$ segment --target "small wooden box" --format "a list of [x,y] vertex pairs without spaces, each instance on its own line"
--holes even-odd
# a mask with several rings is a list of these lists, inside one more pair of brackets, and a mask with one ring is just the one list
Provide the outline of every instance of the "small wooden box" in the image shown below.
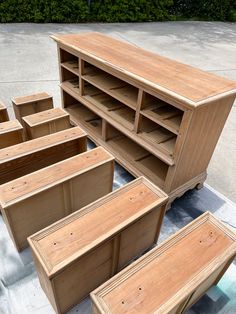
[[57,313],[64,313],[88,295],[93,289],[116,273],[134,258],[142,253],[156,243],[162,222],[168,197],[160,190],[145,179],[141,177],[101,199],[32,236],[28,239],[32,249],[41,285]]
[[23,128],[19,121],[17,120],[12,120],[10,121],[2,122],[0,125],[0,149],[17,144],[23,142]]
[[93,313],[114,313],[118,314],[129,313],[158,313],[179,314],[184,312],[192,305],[212,286],[218,282],[233,260],[236,254],[236,234],[234,233],[211,214],[207,212],[181,230],[158,247],[155,248],[107,282],[93,292],[91,295],[93,306]]
[[32,139],[40,137],[60,131],[71,127],[70,122],[69,114],[67,112],[60,108],[54,108],[49,110],[48,110],[27,116],[23,118],[24,123],[23,124],[26,129],[26,131],[28,139]]
[[43,111],[48,110],[53,108],[53,100],[52,96],[51,96],[45,92],[41,92],[43,93],[39,93],[31,95],[13,98],[12,101],[14,112],[17,119],[22,123],[22,117],[34,114]]
[[0,185],[35,171],[76,155],[86,151],[86,144],[87,140],[86,133],[78,127],[75,127],[36,139],[5,148],[0,150]]
[[0,186],[0,206],[6,224],[10,234],[18,250],[24,249],[27,245],[27,237],[56,221],[62,218],[112,191],[114,164],[114,157],[101,147],[92,150],[70,158],[17,179],[9,182]]
[[9,118],[6,106],[1,102],[0,103],[0,123],[2,122],[9,121]]

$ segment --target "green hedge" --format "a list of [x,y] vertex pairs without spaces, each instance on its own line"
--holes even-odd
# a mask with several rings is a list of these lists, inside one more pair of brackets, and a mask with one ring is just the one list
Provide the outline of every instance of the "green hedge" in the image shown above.
[[236,0],[89,0],[8,0],[0,1],[0,22],[53,22],[66,23],[89,22],[130,22],[155,21],[172,20],[186,18],[190,18],[212,20],[229,20],[236,21]]

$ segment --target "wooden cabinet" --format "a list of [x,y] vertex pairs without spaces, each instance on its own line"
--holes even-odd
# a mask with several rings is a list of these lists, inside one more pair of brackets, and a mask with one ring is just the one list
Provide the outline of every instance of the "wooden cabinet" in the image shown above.
[[20,97],[16,97],[12,99],[12,103],[15,115],[18,120],[22,123],[22,117],[23,117],[36,113],[46,110],[52,109],[53,107],[53,98],[48,93],[44,92],[35,94]]
[[103,147],[99,147],[92,150],[85,152],[29,174],[4,184],[0,185],[0,207],[9,232],[18,250],[24,249],[27,245],[27,237],[56,221],[79,209],[112,191],[114,166],[114,159]]
[[30,173],[58,162],[86,151],[87,137],[86,133],[78,127],[75,127],[52,134],[46,136],[5,148],[0,150],[0,185]]
[[63,108],[70,114],[71,121],[75,125],[79,125],[84,128],[95,143],[103,146],[114,154],[118,162],[135,176],[144,175],[169,194],[171,201],[205,180],[207,167],[233,103],[236,93],[236,83],[214,75],[168,59],[99,33],[85,33],[77,35],[56,35],[51,37],[58,43],[59,63]]
[[200,298],[209,288],[217,283],[223,275],[236,255],[236,234],[228,228],[211,214],[207,212],[182,229],[162,244],[143,256],[93,292],[91,295],[93,307],[93,313],[99,314],[112,313],[120,314],[131,313],[149,314],[153,313],[174,314],[179,314],[184,312]]
[[34,139],[40,137],[60,131],[71,127],[69,118],[69,114],[64,110],[60,108],[54,108],[30,115],[23,118],[23,124],[26,130],[28,140],[29,139]]
[[2,122],[9,121],[9,118],[6,106],[1,102],[0,103],[0,123]]
[[155,244],[157,240],[163,218],[168,196],[144,178],[139,178],[67,217],[30,237],[29,242],[32,249],[41,285],[57,313],[64,313],[84,298],[96,287],[115,274],[134,258]]
[[0,125],[0,149],[7,147],[23,142],[23,128],[19,121],[17,120],[12,120],[10,121],[2,122]]

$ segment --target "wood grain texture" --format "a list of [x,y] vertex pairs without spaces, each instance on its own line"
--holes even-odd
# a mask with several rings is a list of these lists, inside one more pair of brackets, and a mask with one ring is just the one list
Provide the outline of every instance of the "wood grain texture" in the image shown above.
[[[58,42],[70,47],[79,53],[80,52],[90,55],[99,61],[107,64],[116,69],[121,69],[129,75],[132,75],[140,81],[144,80],[154,84],[157,90],[161,87],[165,89],[166,93],[170,91],[194,102],[196,102],[230,91],[236,92],[236,83],[209,73],[200,70],[192,67],[160,56],[129,44],[112,38],[100,33],[85,33],[83,34],[77,34],[55,35],[51,37]],[[161,75],[156,75],[156,73],[161,73]]]
[[7,147],[23,142],[23,128],[19,121],[17,120],[10,120],[12,121],[8,121],[0,123],[0,149]]
[[149,313],[181,313],[198,300],[200,296],[206,292],[214,283],[219,274],[223,275],[222,270],[226,271],[225,267],[230,259],[236,255],[236,234],[234,233],[209,213],[205,213],[159,246],[155,248],[97,289],[91,295],[97,313],[140,313],[144,314]]
[[[44,271],[44,275],[51,280],[50,286],[54,285],[54,304],[57,304],[56,309],[58,313],[64,313],[83,298],[87,296],[90,291],[125,266],[131,259],[140,254],[154,244],[161,225],[165,210],[165,205],[167,201],[167,195],[143,178],[139,178],[91,204],[30,237],[29,242],[36,260],[40,263],[39,276],[41,276],[41,267]],[[44,289],[46,294],[48,289]]]
[[[135,176],[144,175],[168,193],[170,202],[179,197],[189,189],[202,185],[206,177],[206,170],[234,101],[236,93],[236,83],[222,79],[191,67],[161,57],[97,33],[52,36],[58,42],[59,60],[59,68],[62,73],[61,84],[62,106],[70,114],[71,124],[83,127],[94,142],[105,147],[114,155],[119,163]],[[64,62],[79,63],[78,72],[70,71],[69,67],[64,68]]]
[[0,206],[9,231],[18,250],[21,250],[27,246],[27,237],[50,224],[97,199],[109,193],[112,189],[114,166],[114,159],[110,154],[100,147],[67,159],[4,184],[0,186]]
[[0,123],[4,122],[9,121],[9,117],[6,106],[0,101]]
[[54,108],[52,109],[46,110],[41,112],[30,115],[27,116],[23,118],[24,126],[25,126],[28,139],[33,139],[50,134],[69,128],[70,128],[69,114],[60,108]]
[[23,122],[22,118],[29,115],[43,111],[48,110],[53,108],[53,98],[48,93],[44,92],[40,93],[38,93],[30,95],[12,98],[12,103],[16,119],[17,118],[22,124]]
[[0,185],[30,173],[65,159],[86,151],[86,133],[79,127],[68,129],[40,138],[25,142],[9,147],[0,150]]

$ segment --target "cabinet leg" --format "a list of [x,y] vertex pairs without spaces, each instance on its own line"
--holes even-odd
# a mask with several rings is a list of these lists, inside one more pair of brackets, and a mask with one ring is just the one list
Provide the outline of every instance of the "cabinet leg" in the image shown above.
[[204,183],[202,182],[200,183],[198,183],[195,188],[198,190],[202,189],[204,185]]

